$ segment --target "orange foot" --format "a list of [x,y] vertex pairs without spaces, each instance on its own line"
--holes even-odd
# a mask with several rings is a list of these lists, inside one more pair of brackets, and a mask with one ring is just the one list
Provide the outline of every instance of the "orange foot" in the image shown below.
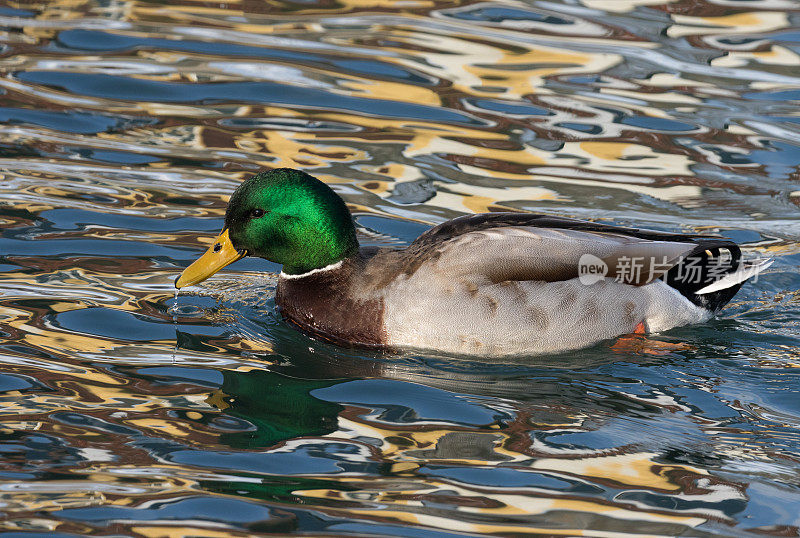
[[621,353],[642,353],[659,356],[667,355],[672,352],[690,349],[690,345],[683,343],[673,343],[650,339],[645,336],[647,331],[644,322],[640,322],[634,329],[633,333],[626,335],[620,336],[617,341],[610,347],[613,351]]

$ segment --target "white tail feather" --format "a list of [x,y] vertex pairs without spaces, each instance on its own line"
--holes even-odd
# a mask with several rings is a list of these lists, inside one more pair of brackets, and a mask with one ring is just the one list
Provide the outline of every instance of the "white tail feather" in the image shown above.
[[711,293],[728,288],[741,283],[765,270],[772,265],[774,260],[770,259],[761,259],[746,263],[742,263],[737,270],[724,276],[718,280],[706,286],[695,292],[695,294],[700,295]]

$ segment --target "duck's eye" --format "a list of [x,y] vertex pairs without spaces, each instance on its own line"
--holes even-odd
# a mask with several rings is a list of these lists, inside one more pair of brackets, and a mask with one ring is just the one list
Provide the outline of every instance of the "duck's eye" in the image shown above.
[[263,209],[257,208],[258,209],[253,209],[250,214],[251,218],[258,218],[262,217],[265,213]]

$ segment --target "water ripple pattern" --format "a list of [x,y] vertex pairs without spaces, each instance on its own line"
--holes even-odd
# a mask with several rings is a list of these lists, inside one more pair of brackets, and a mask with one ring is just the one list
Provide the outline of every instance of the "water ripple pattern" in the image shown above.
[[[800,6],[793,0],[445,0],[171,1],[27,0],[2,2],[0,17],[0,530],[34,536],[243,536],[301,534],[319,536],[695,536],[800,535]],[[710,323],[654,335],[626,337],[573,353],[500,362],[421,354],[384,355],[343,349],[302,336],[278,318],[274,302],[276,264],[244,259],[176,301],[171,282],[220,229],[229,194],[244,178],[265,167],[301,167],[328,183],[349,203],[363,244],[404,246],[433,224],[471,212],[517,210],[578,217],[663,230],[708,232],[734,238],[748,254],[775,257],[775,264]]]

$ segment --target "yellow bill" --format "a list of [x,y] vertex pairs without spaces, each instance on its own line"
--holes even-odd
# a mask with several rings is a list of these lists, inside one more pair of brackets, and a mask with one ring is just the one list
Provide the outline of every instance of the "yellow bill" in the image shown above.
[[179,289],[183,287],[193,285],[202,282],[226,266],[236,261],[245,256],[246,251],[237,251],[234,247],[229,237],[229,233],[226,228],[215,240],[209,249],[198,259],[185,269],[175,282],[175,287]]

